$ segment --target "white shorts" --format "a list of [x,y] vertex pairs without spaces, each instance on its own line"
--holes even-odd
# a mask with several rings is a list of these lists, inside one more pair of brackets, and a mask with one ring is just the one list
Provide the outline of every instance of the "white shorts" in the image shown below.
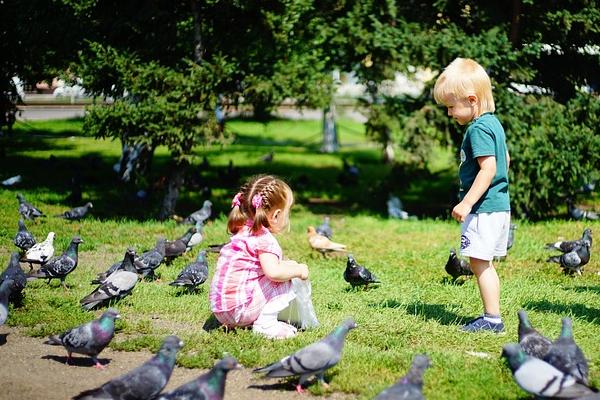
[[496,256],[505,256],[507,253],[507,245],[510,223],[510,211],[497,212],[473,214],[469,214],[461,226],[461,241],[460,252],[462,256],[472,257],[483,260],[490,261]]

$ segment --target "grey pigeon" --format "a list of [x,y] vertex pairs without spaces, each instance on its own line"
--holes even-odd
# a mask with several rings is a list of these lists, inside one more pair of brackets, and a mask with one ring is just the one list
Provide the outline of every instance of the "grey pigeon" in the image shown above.
[[565,253],[559,256],[548,257],[547,262],[552,262],[559,263],[565,274],[575,274],[582,275],[583,267],[590,261],[590,245],[586,240],[576,246],[571,252]]
[[183,223],[191,224],[195,225],[196,223],[200,223],[204,224],[210,217],[212,213],[212,202],[209,200],[204,200],[202,208],[194,212],[188,216],[183,220]]
[[[111,275],[116,271],[125,269],[125,265],[128,259],[129,259],[133,256],[130,262],[131,262],[133,266],[133,262],[135,259],[135,252],[132,248],[128,248],[125,253],[124,257],[122,260],[115,263],[110,266],[109,269],[102,273],[99,273],[91,282],[91,284],[101,284]],[[136,272],[135,268],[133,272]]]
[[275,152],[271,151],[266,154],[262,156],[261,156],[260,160],[263,162],[267,163],[271,163],[273,161],[274,157],[274,153]]
[[87,202],[85,205],[78,207],[73,208],[64,212],[55,216],[58,217],[73,221],[82,219],[89,211],[93,206],[92,202]]
[[587,361],[582,351],[573,339],[572,328],[572,320],[569,318],[562,318],[562,327],[560,336],[551,345],[547,354],[543,359],[561,371],[570,375],[575,378],[578,382],[588,385],[588,379],[589,369]]
[[600,218],[596,212],[589,210],[584,210],[580,208],[575,205],[572,198],[567,198],[567,202],[568,212],[571,218],[578,220],[597,220]]
[[177,352],[183,346],[183,342],[176,336],[168,336],[164,341],[160,349],[156,355],[140,366],[121,376],[107,382],[98,388],[82,392],[73,398],[73,400],[98,400],[102,399],[123,400],[145,400],[155,398],[166,385],[172,373],[175,363]]
[[298,393],[303,391],[302,385],[313,375],[325,386],[327,386],[324,380],[324,372],[328,369],[336,365],[340,360],[345,338],[349,331],[357,327],[356,322],[352,319],[347,319],[330,334],[318,342],[311,344],[276,362],[261,368],[256,369],[252,372],[260,373],[264,373],[266,377],[284,377],[300,375],[299,383],[295,386]]
[[41,266],[39,270],[33,272],[28,275],[28,279],[44,278],[48,279],[48,284],[53,278],[60,279],[63,288],[67,289],[64,281],[67,275],[73,271],[78,266],[78,245],[84,241],[78,236],[72,237],[72,239],[67,249],[60,256],[54,257]]
[[578,246],[584,242],[588,241],[591,248],[592,242],[592,230],[589,228],[585,228],[581,238],[576,240],[563,241],[559,241],[545,244],[546,249],[558,250],[564,253],[567,253],[572,251]]
[[525,310],[519,310],[518,313],[519,320],[518,333],[519,344],[525,353],[531,356],[542,359],[547,354],[551,344],[551,340],[540,334],[537,330],[533,328],[526,314]]
[[8,309],[8,304],[9,298],[11,294],[11,288],[14,282],[10,279],[5,279],[0,285],[0,326],[3,325],[8,317],[9,310]]
[[239,368],[239,365],[236,359],[230,356],[227,356],[217,362],[210,371],[187,383],[177,388],[170,392],[161,394],[157,400],[222,400],[224,396],[226,379],[227,375],[231,370]]
[[25,219],[29,220],[33,220],[39,217],[45,217],[44,213],[25,200],[24,196],[19,193],[16,196],[19,202],[19,212]]
[[203,239],[203,229],[204,225],[201,223],[196,223],[194,227],[196,232],[192,232],[192,235],[189,240],[187,244],[186,251],[190,251],[193,247],[199,244]]
[[172,286],[187,287],[188,290],[194,290],[199,285],[205,282],[208,276],[208,265],[206,255],[206,249],[198,253],[196,261],[188,265],[180,272],[175,280],[169,284]]
[[207,250],[208,252],[215,253],[220,253],[221,249],[228,243],[221,243],[219,244],[214,244],[208,245]]
[[323,220],[323,223],[317,227],[316,228],[316,232],[321,235],[327,237],[328,239],[332,239],[333,235],[332,230],[330,224],[330,218],[326,215]]
[[25,287],[27,282],[27,278],[25,274],[22,270],[19,263],[19,253],[13,252],[10,259],[9,263],[6,269],[0,275],[0,284],[6,280],[11,280],[10,291],[10,299],[14,301],[20,301],[22,297],[22,291]]
[[22,219],[19,219],[18,224],[18,231],[14,238],[14,243],[17,247],[23,251],[27,251],[36,244],[36,240],[34,236],[28,231]]
[[507,359],[508,365],[512,372],[513,378],[520,387],[527,392],[541,398],[549,398],[576,399],[584,396],[593,395],[594,393],[591,389],[584,385],[576,382],[575,378],[569,375],[564,373],[545,361],[530,356],[525,353],[518,344],[508,344],[503,347],[502,356]]
[[158,238],[156,244],[154,248],[141,254],[140,256],[135,258],[134,265],[138,273],[145,277],[150,276],[154,276],[154,270],[160,266],[165,256],[165,244],[166,242],[164,238]]
[[94,362],[96,368],[101,369],[105,368],[97,359],[98,354],[107,346],[114,337],[115,329],[115,319],[119,318],[118,310],[110,308],[97,319],[71,329],[59,335],[51,335],[44,344],[64,346],[68,353],[67,364],[69,363],[72,353],[84,354],[90,356]]
[[54,248],[53,244],[55,233],[53,232],[49,232],[46,239],[42,242],[36,244],[26,251],[22,261],[29,263],[31,270],[32,268],[32,264],[42,264],[48,261],[54,254]]
[[171,260],[181,255],[186,252],[188,244],[191,238],[196,231],[196,227],[191,227],[183,236],[173,241],[167,241],[165,244],[165,257],[167,260]]
[[422,393],[424,371],[430,366],[430,359],[425,355],[416,355],[413,359],[410,369],[406,375],[401,378],[393,385],[389,387],[377,395],[373,400],[394,400],[398,399],[413,400],[424,400],[424,397]]
[[128,295],[133,289],[137,283],[138,277],[136,270],[133,264],[135,253],[132,249],[128,249],[127,254],[122,266],[105,279],[95,290],[80,301],[83,309],[88,310],[105,303],[118,300]]
[[473,275],[473,273],[468,262],[464,260],[459,258],[456,253],[455,249],[450,249],[449,257],[445,266],[445,270],[448,274],[452,276],[454,282],[461,276],[468,276]]
[[364,286],[366,289],[370,283],[380,283],[379,279],[366,268],[355,261],[352,254],[348,254],[347,258],[348,256],[345,272],[344,270],[343,276],[345,281],[351,284],[352,288],[354,288],[357,286]]

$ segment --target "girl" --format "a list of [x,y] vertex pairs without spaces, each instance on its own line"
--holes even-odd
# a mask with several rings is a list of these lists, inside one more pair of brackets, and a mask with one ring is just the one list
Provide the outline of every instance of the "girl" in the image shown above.
[[279,233],[289,225],[289,214],[293,201],[293,193],[287,184],[274,176],[264,175],[251,178],[234,197],[228,221],[228,231],[233,235],[230,242],[223,247],[220,253],[210,289],[210,298],[211,308],[218,320],[227,327],[246,326],[252,325],[253,330],[270,338],[288,338],[296,335],[296,328],[286,323],[277,320],[278,314],[287,307],[295,297],[290,280],[297,277],[305,281],[308,277],[308,266],[291,260],[283,260],[281,248],[273,235]]

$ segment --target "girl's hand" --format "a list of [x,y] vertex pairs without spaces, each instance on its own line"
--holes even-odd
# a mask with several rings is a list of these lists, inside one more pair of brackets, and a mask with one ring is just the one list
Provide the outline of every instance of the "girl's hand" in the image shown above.
[[304,280],[308,279],[309,273],[308,266],[305,264],[298,264],[297,266],[299,271],[299,275],[297,277],[303,280]]

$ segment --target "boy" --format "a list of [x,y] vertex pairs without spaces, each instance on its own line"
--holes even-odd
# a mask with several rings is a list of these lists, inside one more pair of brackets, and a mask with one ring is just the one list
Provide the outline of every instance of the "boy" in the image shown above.
[[469,257],[472,271],[476,275],[485,314],[465,324],[462,328],[466,332],[489,331],[500,333],[505,329],[500,316],[500,288],[499,279],[492,262],[494,256],[506,256],[510,219],[510,210],[508,186],[508,168],[510,159],[507,149],[504,129],[494,114],[495,109],[490,78],[482,67],[472,59],[456,58],[439,76],[434,87],[434,97],[437,103],[442,103],[447,107],[449,115],[461,125],[467,125],[460,151],[459,176],[460,180],[459,203],[452,209],[452,217],[461,223],[461,255]]

